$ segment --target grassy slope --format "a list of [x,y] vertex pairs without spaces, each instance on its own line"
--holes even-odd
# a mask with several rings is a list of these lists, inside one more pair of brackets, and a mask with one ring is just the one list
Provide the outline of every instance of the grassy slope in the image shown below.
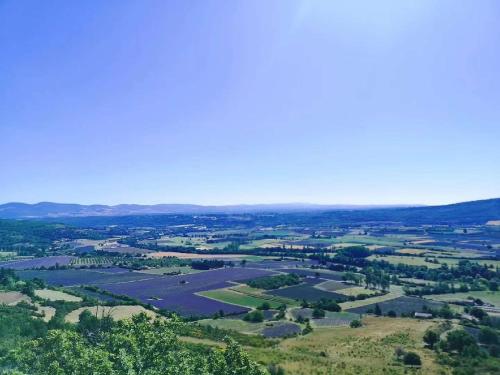
[[394,349],[398,346],[417,352],[421,355],[423,362],[423,368],[416,373],[425,374],[437,374],[440,368],[434,361],[434,353],[422,347],[422,335],[432,322],[407,319],[400,319],[365,317],[365,327],[355,329],[344,327],[315,329],[311,334],[281,341],[279,345],[271,349],[247,348],[252,358],[268,364],[277,363],[281,365],[288,375],[330,374],[405,374],[405,368],[394,362]]

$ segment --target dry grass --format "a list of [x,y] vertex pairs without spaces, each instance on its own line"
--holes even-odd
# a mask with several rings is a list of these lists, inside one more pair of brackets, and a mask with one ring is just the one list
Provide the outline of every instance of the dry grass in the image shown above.
[[22,301],[29,302],[31,301],[29,297],[19,292],[13,291],[9,291],[7,292],[0,292],[0,304],[3,304],[11,306],[15,305],[20,302]]
[[46,306],[41,306],[40,304],[36,303],[35,304],[38,312],[43,314],[44,315],[42,319],[46,322],[49,322],[55,314],[56,313],[56,309],[54,307]]
[[435,356],[433,352],[423,348],[422,337],[426,329],[433,324],[432,322],[398,318],[366,317],[362,328],[355,329],[344,327],[317,329],[308,335],[282,341],[277,347],[269,349],[247,348],[253,358],[267,364],[276,363],[283,367],[288,375],[333,374],[404,374],[410,371],[394,359],[394,349],[398,347],[417,352],[422,357],[423,367],[419,370],[411,370],[410,373],[423,374],[438,374],[441,370],[445,370],[435,363]]
[[51,301],[56,301],[77,302],[81,302],[82,298],[63,292],[54,290],[46,289],[38,289],[40,290],[35,290],[35,295],[43,299],[45,299]]
[[65,318],[66,322],[75,323],[79,322],[79,317],[81,313],[85,310],[89,311],[94,315],[98,317],[109,316],[116,320],[126,319],[138,314],[143,313],[153,318],[154,318],[158,315],[153,312],[148,310],[141,306],[135,305],[128,306],[126,305],[121,305],[117,306],[102,306],[84,307],[74,310],[68,314],[67,314]]

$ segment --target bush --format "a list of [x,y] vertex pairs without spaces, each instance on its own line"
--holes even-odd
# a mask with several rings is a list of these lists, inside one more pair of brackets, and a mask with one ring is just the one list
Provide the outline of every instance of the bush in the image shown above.
[[431,348],[433,348],[435,344],[439,341],[439,334],[435,331],[431,329],[428,329],[425,333],[423,337],[424,342]]
[[362,326],[362,322],[361,321],[356,319],[356,320],[351,321],[350,326],[352,328],[358,328]]
[[264,302],[257,308],[260,310],[269,310],[271,307],[269,303],[268,302]]
[[306,325],[302,332],[303,335],[307,335],[307,334],[312,332],[313,330],[313,329],[308,321],[307,323],[306,321]]
[[262,312],[258,310],[257,310],[249,313],[244,316],[243,320],[250,322],[255,323],[263,322],[264,318],[264,316]]
[[325,317],[325,311],[321,309],[317,308],[315,308],[312,313],[312,317],[316,319],[320,319]]
[[486,345],[495,345],[499,343],[498,333],[494,330],[493,329],[488,327],[483,327],[485,328],[481,328],[478,338],[480,342]]
[[440,345],[444,350],[449,351],[456,351],[459,353],[463,353],[466,348],[477,345],[474,338],[469,334],[463,330],[455,330],[450,332],[449,332],[444,342],[440,343]]
[[421,360],[420,356],[416,353],[412,352],[408,352],[404,354],[403,358],[403,362],[405,365],[414,366],[421,366],[422,363]]

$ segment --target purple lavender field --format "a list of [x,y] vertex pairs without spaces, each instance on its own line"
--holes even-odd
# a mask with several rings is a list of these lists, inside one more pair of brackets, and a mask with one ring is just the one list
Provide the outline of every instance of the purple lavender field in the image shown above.
[[92,285],[98,285],[103,283],[126,282],[138,280],[161,278],[160,276],[154,275],[146,275],[134,272],[105,272],[109,269],[66,269],[64,270],[23,270],[15,272],[23,279],[28,279],[39,278],[54,286],[69,286]]
[[16,273],[23,279],[41,278],[49,284],[67,286],[93,285],[117,295],[125,295],[160,308],[176,312],[184,316],[211,316],[221,310],[226,314],[239,314],[247,312],[247,308],[217,301],[196,295],[197,292],[226,287],[230,285],[229,281],[241,281],[264,276],[273,275],[277,272],[251,268],[224,268],[186,275],[166,276],[155,275],[133,272],[117,267],[93,269],[39,270],[20,270]]
[[36,269],[44,267],[46,268],[56,266],[56,265],[63,266],[68,265],[75,258],[72,256],[48,256],[50,257],[35,258],[31,259],[15,260],[3,262],[0,263],[0,268],[8,268],[16,270]]
[[174,311],[184,316],[210,316],[222,309],[225,314],[235,314],[244,312],[249,310],[239,306],[220,302],[196,295],[195,293],[208,290],[222,288],[230,285],[229,281],[239,281],[276,274],[271,271],[248,268],[223,268],[194,274],[151,278],[129,282],[101,283],[99,287],[115,294],[129,296],[150,304],[156,307]]

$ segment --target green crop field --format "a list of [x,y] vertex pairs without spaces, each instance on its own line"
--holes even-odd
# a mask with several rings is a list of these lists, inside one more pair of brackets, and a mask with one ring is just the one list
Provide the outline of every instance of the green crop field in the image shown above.
[[227,289],[218,289],[198,293],[198,294],[209,298],[228,303],[247,307],[254,308],[261,306],[265,302],[270,304],[271,308],[275,308],[280,307],[281,303],[276,302],[271,299],[266,299],[237,292],[233,290]]
[[403,264],[415,266],[426,266],[429,268],[437,268],[441,267],[441,263],[437,264],[428,262],[426,262],[424,257],[402,256],[392,256],[394,255],[386,256],[381,256],[373,255],[367,258],[370,260],[382,260],[388,262],[392,264]]

